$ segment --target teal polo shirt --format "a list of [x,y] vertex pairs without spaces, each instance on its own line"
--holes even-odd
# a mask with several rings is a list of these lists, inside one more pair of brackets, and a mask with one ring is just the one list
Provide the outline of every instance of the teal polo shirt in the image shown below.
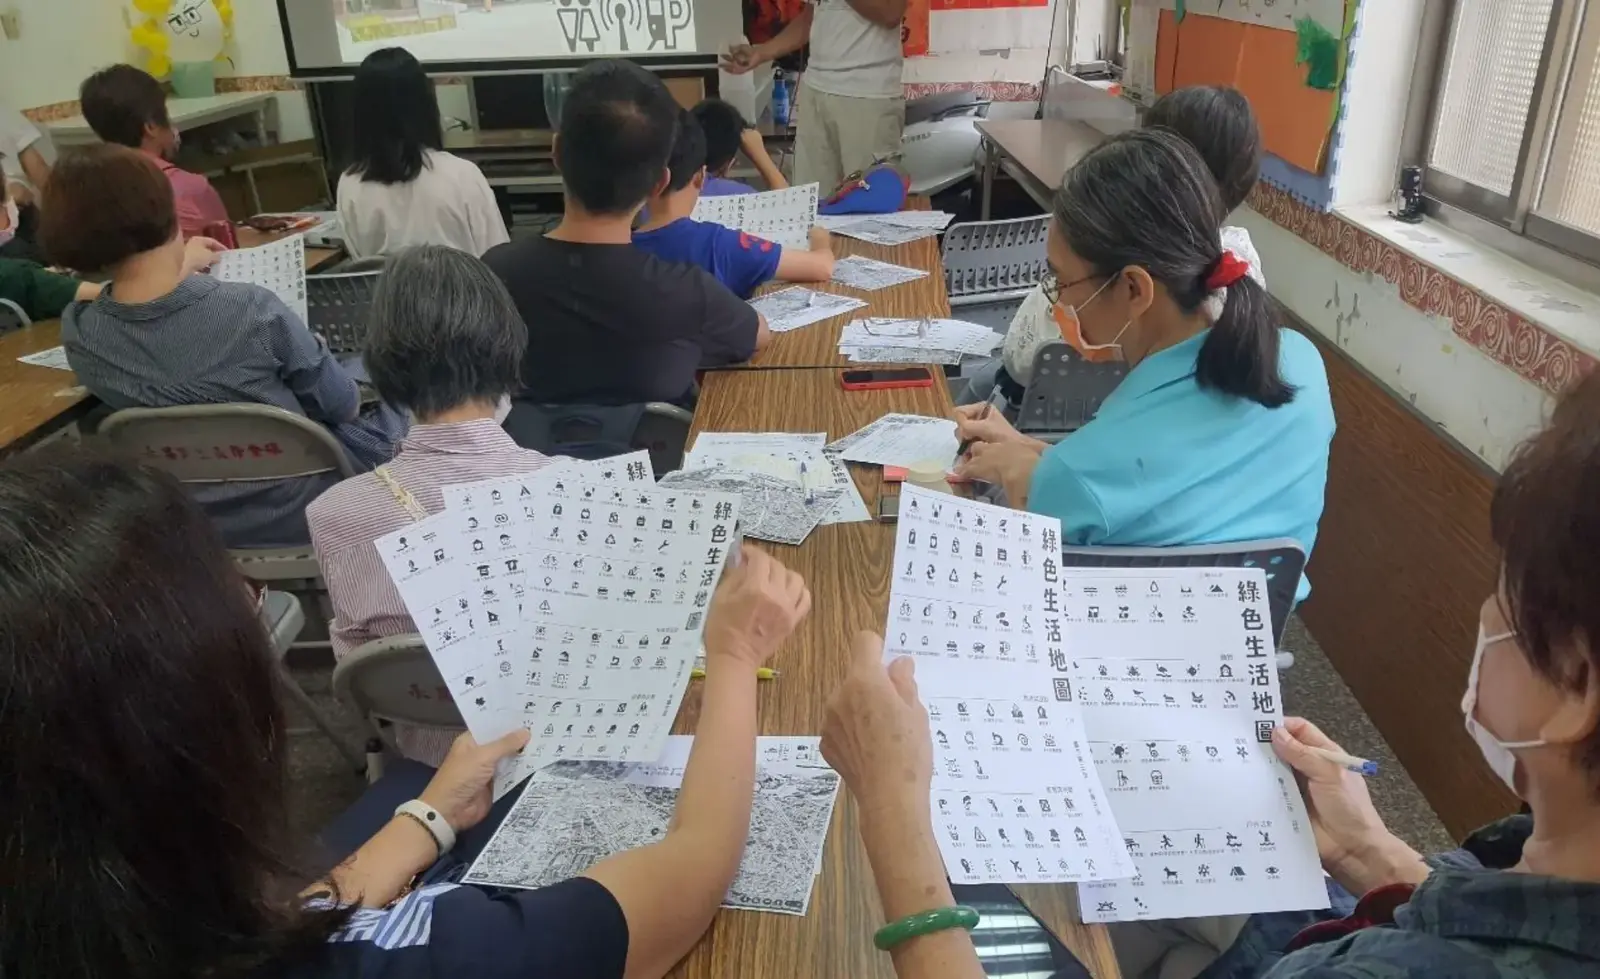
[[[1315,346],[1303,334],[1280,330],[1280,372],[1297,391],[1291,403],[1272,410],[1249,400],[1201,389],[1195,377],[1196,359],[1209,330],[1148,357],[1131,370],[1088,425],[1044,452],[1032,480],[1028,509],[1061,519],[1065,542],[1078,545],[1149,546],[1199,545],[1286,537],[1296,539],[1310,557],[1324,503],[1330,445],[1335,425],[1325,367]],[[1302,576],[1297,600],[1309,594],[1309,582]]]

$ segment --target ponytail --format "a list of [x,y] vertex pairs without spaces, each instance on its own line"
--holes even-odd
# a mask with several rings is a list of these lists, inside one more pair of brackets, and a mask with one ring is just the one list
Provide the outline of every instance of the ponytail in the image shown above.
[[1279,330],[1267,292],[1254,279],[1245,276],[1226,288],[1225,306],[1202,345],[1197,359],[1196,379],[1201,387],[1255,402],[1269,408],[1281,407],[1294,399],[1295,389],[1284,380],[1279,371]]

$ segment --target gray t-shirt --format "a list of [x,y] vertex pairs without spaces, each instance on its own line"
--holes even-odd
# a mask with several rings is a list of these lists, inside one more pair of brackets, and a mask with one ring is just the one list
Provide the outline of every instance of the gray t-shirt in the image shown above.
[[806,86],[825,94],[865,98],[901,98],[903,61],[900,31],[896,28],[879,26],[861,15],[845,0],[808,0],[816,7],[810,35],[810,61],[804,78]]

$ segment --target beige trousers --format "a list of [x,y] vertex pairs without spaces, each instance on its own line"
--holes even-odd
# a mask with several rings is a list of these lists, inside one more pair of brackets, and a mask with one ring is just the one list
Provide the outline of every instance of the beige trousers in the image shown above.
[[904,125],[904,98],[859,98],[818,92],[802,83],[799,99],[795,155],[794,183],[798,185],[816,182],[822,195],[827,196],[851,173],[865,169],[877,159],[899,153]]
[[1249,919],[1249,915],[1238,915],[1145,922],[1116,923],[1109,926],[1123,979],[1194,979],[1233,945]]

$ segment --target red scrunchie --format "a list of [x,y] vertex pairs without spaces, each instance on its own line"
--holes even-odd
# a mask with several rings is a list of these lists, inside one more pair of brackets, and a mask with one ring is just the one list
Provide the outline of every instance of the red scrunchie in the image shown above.
[[1205,280],[1206,289],[1213,291],[1230,287],[1248,275],[1250,265],[1229,250],[1224,250]]

